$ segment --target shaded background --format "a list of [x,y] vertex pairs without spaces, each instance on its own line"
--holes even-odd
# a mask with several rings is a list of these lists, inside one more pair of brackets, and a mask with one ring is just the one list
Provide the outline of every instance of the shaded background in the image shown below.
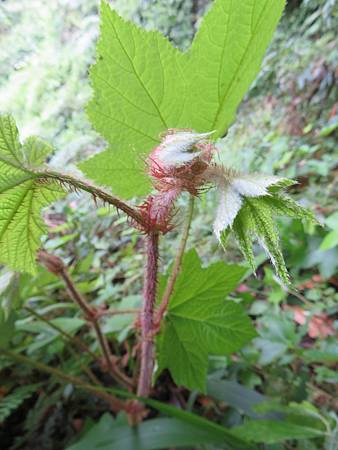
[[[313,207],[325,225],[322,229],[308,227],[296,221],[281,220],[281,235],[286,260],[298,292],[297,297],[280,286],[262,255],[257,278],[249,277],[233,297],[245,303],[257,326],[259,337],[234,359],[212,357],[209,372],[286,402],[307,400],[331,417],[337,406],[336,346],[338,283],[337,140],[337,6],[334,0],[290,1],[266,57],[260,74],[240,108],[236,122],[219,145],[224,161],[243,170],[282,174],[300,181],[293,193],[303,204]],[[97,0],[5,0],[0,3],[0,110],[15,115],[22,138],[35,133],[52,142],[56,150],[50,164],[71,169],[74,164],[104,147],[104,143],[89,124],[84,109],[91,92],[87,70],[94,60],[99,21]],[[143,259],[140,236],[127,226],[125,218],[102,206],[96,212],[89,205],[88,198],[71,194],[66,201],[60,202],[45,216],[51,230],[44,243],[45,248],[64,259],[83,293],[97,305],[136,307],[140,304]],[[0,441],[3,449],[64,449],[90,417],[96,421],[104,410],[84,396],[54,384],[27,368],[13,365],[10,361],[1,358],[0,407]],[[78,367],[59,335],[27,315],[22,306],[33,305],[48,318],[56,319],[71,333],[81,332],[82,323],[74,319],[74,311],[66,303],[64,290],[53,276],[41,269],[37,277],[15,275],[3,269],[0,273],[0,302],[4,312],[18,309],[15,316],[17,332],[13,345],[18,349],[27,349],[29,356],[75,374]],[[122,15],[149,29],[157,28],[181,49],[188,48],[201,18],[211,2],[202,0],[117,0],[110,2]],[[212,233],[213,194],[201,198],[192,228],[190,246],[195,247],[205,262],[223,259],[240,262],[242,258],[233,245],[225,257]],[[230,404],[219,394],[226,406],[219,409],[214,400],[200,398],[196,404],[199,411],[227,425],[241,424],[243,404]],[[132,316],[108,319],[104,328],[108,336],[115,337],[123,348],[133,343]],[[166,269],[177,246],[177,233],[172,232],[163,244],[162,270]],[[315,449],[325,444],[300,441],[273,448]],[[10,404],[8,397],[16,392],[18,401]],[[327,449],[334,449],[333,438],[325,443]],[[15,289],[8,290],[9,280],[15,281]],[[19,394],[23,384],[27,391]]]

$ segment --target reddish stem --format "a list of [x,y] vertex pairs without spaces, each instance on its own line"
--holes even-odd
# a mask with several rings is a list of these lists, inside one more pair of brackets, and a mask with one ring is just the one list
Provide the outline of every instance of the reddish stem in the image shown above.
[[158,332],[160,329],[161,322],[166,312],[168,307],[169,301],[174,290],[175,284],[178,276],[180,272],[182,262],[185,250],[189,235],[189,232],[193,215],[194,207],[194,198],[191,196],[189,200],[189,207],[186,220],[183,231],[182,236],[176,256],[174,262],[172,271],[167,283],[165,291],[163,295],[161,303],[154,320],[155,322],[155,330]]
[[115,359],[110,350],[109,344],[101,329],[99,322],[100,315],[98,314],[96,309],[91,306],[76,287],[68,272],[66,267],[61,259],[55,256],[51,255],[44,251],[40,250],[38,254],[38,259],[40,263],[44,265],[47,269],[49,271],[62,279],[65,284],[71,298],[80,308],[83,312],[86,320],[93,326],[95,332],[108,369],[115,380],[125,385],[127,388],[132,389],[133,385],[132,381],[118,368],[113,359]]
[[158,243],[159,237],[157,232],[149,234],[146,238],[147,252],[147,257],[144,280],[143,301],[143,308],[141,314],[141,327],[142,331],[141,354],[140,376],[139,377],[137,394],[140,396],[147,397],[150,393],[154,363],[154,338],[153,334],[154,308],[156,297],[158,262]]

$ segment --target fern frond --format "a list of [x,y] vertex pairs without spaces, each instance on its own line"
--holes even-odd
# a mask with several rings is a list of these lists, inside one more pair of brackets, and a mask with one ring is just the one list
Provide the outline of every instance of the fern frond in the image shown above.
[[15,410],[19,408],[22,403],[33,395],[36,391],[40,384],[36,384],[32,385],[28,385],[19,387],[9,394],[4,397],[0,401],[0,423],[5,421]]

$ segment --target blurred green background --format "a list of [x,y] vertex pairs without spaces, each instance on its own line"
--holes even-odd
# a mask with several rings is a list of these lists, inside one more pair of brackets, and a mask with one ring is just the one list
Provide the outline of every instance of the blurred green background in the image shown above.
[[[330,425],[330,433],[325,440],[290,440],[284,444],[266,445],[266,449],[336,449],[337,372],[338,352],[336,340],[337,331],[338,267],[337,150],[338,109],[337,96],[338,61],[337,44],[338,8],[335,0],[290,0],[263,64],[261,72],[239,109],[237,119],[226,137],[218,143],[221,159],[242,170],[275,173],[297,179],[299,183],[292,192],[300,202],[314,209],[324,226],[313,228],[296,221],[284,220],[280,223],[283,248],[296,292],[286,290],[276,280],[271,269],[257,249],[261,264],[256,277],[249,276],[233,297],[246,305],[250,314],[256,321],[259,337],[234,359],[215,357],[210,360],[210,376],[233,382],[287,404],[291,402],[309,402]],[[52,143],[56,150],[49,163],[56,167],[72,170],[75,163],[103,148],[104,143],[91,127],[86,117],[85,106],[91,94],[87,71],[95,56],[95,42],[98,36],[98,2],[94,0],[6,0],[0,2],[0,111],[14,114],[23,138],[36,133]],[[129,227],[125,218],[102,206],[95,210],[85,196],[70,194],[66,200],[58,203],[45,217],[51,229],[43,244],[47,250],[63,258],[82,292],[97,305],[103,304],[119,307],[137,307],[140,303],[143,258],[140,235]],[[27,367],[15,365],[4,357],[0,359],[0,447],[9,450],[40,448],[44,450],[66,448],[77,436],[76,420],[89,426],[84,417],[97,422],[104,410],[103,405],[93,405],[87,395],[78,393],[45,379]],[[65,291],[58,280],[41,268],[37,277],[16,275],[3,269],[0,273],[0,294],[1,314],[11,317],[17,331],[11,345],[19,351],[25,349],[30,357],[76,374],[80,369],[60,335],[28,314],[24,307],[28,305],[70,333],[83,333],[83,323],[71,304],[67,303]],[[158,29],[180,48],[188,49],[201,18],[212,2],[205,0],[117,0],[109,2],[124,16],[149,29]],[[241,256],[232,244],[225,257],[212,233],[213,194],[208,194],[199,200],[188,245],[195,248],[206,263],[218,260],[242,262]],[[228,426],[241,423],[245,414],[241,401],[232,402],[214,389],[211,398],[188,397],[197,411]],[[131,315],[107,319],[104,330],[107,336],[116,338],[116,352],[133,343],[132,324],[135,318]],[[171,232],[162,244],[161,270],[165,271],[177,247],[177,232]]]

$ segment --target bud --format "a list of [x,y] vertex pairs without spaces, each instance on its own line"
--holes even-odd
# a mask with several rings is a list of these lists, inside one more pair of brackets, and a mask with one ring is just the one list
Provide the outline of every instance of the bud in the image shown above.
[[145,231],[157,230],[165,233],[173,228],[172,221],[175,201],[182,192],[186,191],[193,195],[198,195],[200,188],[205,184],[206,180],[204,175],[210,164],[215,147],[206,139],[214,132],[204,133],[198,133],[188,130],[177,130],[171,129],[163,137],[161,144],[153,150],[148,159],[149,169],[149,173],[152,178],[154,187],[157,193],[148,197],[146,201],[139,208],[145,222],[148,223],[148,227]]
[[37,257],[37,261],[42,265],[50,272],[58,276],[59,275],[63,272],[65,267],[63,262],[59,257],[48,254],[46,251],[40,250],[38,253]]
[[202,133],[197,133],[190,131],[170,130],[164,137],[160,145],[154,149],[149,159],[158,163],[159,165],[167,167],[177,167],[189,163],[196,158],[200,156],[204,149],[203,145],[207,144],[207,138],[214,132]]

